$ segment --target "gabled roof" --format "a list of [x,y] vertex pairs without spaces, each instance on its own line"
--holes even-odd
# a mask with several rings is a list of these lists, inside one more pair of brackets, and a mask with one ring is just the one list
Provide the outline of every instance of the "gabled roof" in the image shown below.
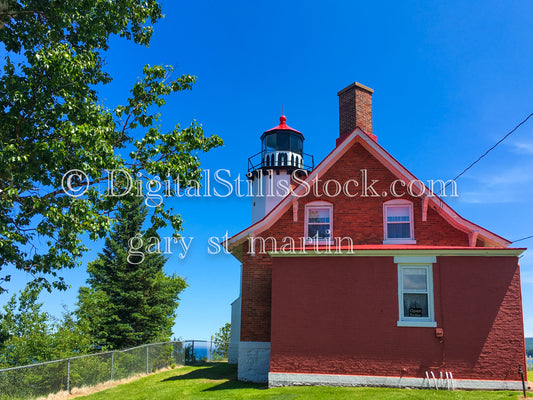
[[[357,127],[353,132],[337,145],[307,177],[305,182],[310,182],[324,175],[355,143],[359,143],[396,176],[406,182],[414,182],[414,186],[422,193],[423,184],[411,173],[366,133]],[[500,248],[509,246],[511,242],[463,218],[436,195],[426,197],[429,205],[433,205],[437,212],[452,226],[470,235],[477,235],[487,246]],[[256,236],[273,226],[283,214],[289,210],[292,204],[292,200],[305,190],[305,186],[301,185],[293,190],[295,194],[289,194],[279,203],[262,219],[227,240],[227,246],[230,251],[245,241],[250,236]],[[424,186],[426,193],[430,193],[430,189]]]

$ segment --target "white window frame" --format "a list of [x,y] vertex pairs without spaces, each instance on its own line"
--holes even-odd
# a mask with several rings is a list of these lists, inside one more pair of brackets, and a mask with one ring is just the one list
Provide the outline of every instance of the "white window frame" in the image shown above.
[[[395,257],[395,262],[398,266],[398,304],[399,318],[397,322],[397,326],[402,327],[436,327],[437,325],[435,320],[434,303],[433,278],[433,265],[436,261],[436,257]],[[428,317],[404,317],[403,290],[403,271],[410,268],[425,268],[427,272],[426,274],[427,280],[428,310]]]
[[[333,204],[328,202],[322,201],[315,201],[305,204],[305,224],[304,235],[306,244],[324,244],[333,243]],[[330,235],[329,239],[318,239],[311,238],[313,241],[309,241],[308,229],[309,221],[309,211],[312,209],[327,209],[329,213],[329,223]]]
[[[411,201],[400,199],[395,199],[383,203],[383,221],[384,237],[383,244],[416,244],[416,241],[414,237],[414,225],[413,204]],[[407,207],[409,211],[410,237],[408,238],[388,238],[388,225],[387,216],[389,207]]]

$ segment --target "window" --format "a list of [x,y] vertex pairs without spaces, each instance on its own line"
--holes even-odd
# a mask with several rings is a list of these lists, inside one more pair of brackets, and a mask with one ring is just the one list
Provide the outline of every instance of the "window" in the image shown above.
[[276,135],[275,133],[271,133],[269,134],[263,138],[264,151],[273,151],[277,150],[276,141]]
[[306,206],[306,214],[305,237],[309,240],[327,243],[331,241],[332,235],[332,205],[331,203],[320,201],[308,203]]
[[416,244],[414,237],[413,210],[412,202],[405,200],[391,200],[383,204],[384,228],[384,244]]
[[[398,326],[412,326],[433,327],[437,326],[434,320],[433,286],[432,264],[412,263],[403,263],[403,261],[414,261],[412,260],[401,260],[402,257],[396,257],[395,262],[401,261],[398,264],[398,287],[399,315]],[[423,260],[418,261],[434,261],[433,260]]]
[[290,150],[290,143],[289,134],[284,132],[282,133],[277,133],[277,143],[276,150],[286,150],[284,151]]
[[298,153],[301,153],[302,151],[302,140],[299,136],[295,134],[291,134],[290,139],[290,151]]

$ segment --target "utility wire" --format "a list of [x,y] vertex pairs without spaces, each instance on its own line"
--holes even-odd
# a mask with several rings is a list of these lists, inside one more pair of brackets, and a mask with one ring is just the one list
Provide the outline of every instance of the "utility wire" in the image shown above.
[[449,185],[460,177],[471,168],[476,164],[490,152],[505,140],[530,118],[533,116],[533,113],[531,113],[523,120],[510,131],[501,139],[484,153],[477,159],[473,162],[454,178],[447,184],[442,188],[439,194]]
[[528,239],[533,238],[533,235],[532,235],[530,236],[529,236],[516,240],[510,243],[514,243]]
[[[467,167],[452,180],[443,187],[439,193],[439,194],[449,186],[452,182],[456,180],[476,164],[490,152],[505,140],[530,118],[533,116],[533,113],[531,113],[523,120],[510,131],[495,144],[484,153]],[[524,237],[511,242],[511,243],[515,243],[524,240],[533,238],[533,235]]]
[[[441,192],[453,181],[457,180],[462,175],[476,164],[490,152],[500,144],[506,139],[513,133],[531,117],[533,116],[533,113],[531,113],[523,120],[510,131],[501,139],[484,153],[460,173],[451,181],[446,185],[442,188]],[[510,243],[514,243],[528,239],[533,238],[533,235],[518,239]]]

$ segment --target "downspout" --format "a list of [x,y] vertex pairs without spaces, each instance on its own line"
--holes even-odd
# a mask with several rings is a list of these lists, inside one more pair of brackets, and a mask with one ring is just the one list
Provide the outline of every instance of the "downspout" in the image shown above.
[[[439,262],[437,262],[438,273],[439,281],[439,310],[441,325],[442,330],[444,326],[444,315],[443,308],[444,304],[442,300],[443,293],[442,286],[442,268]],[[438,339],[441,344],[441,365],[439,366],[439,370],[445,368],[446,364],[445,345],[444,340],[444,336]],[[440,256],[439,258],[436,260],[439,260]]]

